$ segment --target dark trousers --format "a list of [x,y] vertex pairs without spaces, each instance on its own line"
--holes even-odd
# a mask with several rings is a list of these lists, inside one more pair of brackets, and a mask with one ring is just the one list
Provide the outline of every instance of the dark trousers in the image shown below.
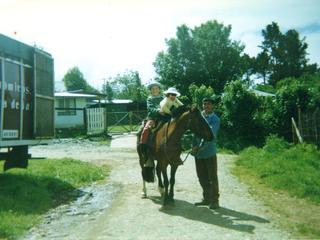
[[214,156],[209,158],[203,159],[195,159],[196,169],[197,175],[201,186],[203,190],[203,198],[204,200],[208,200],[213,203],[218,203],[219,199],[219,188],[218,184],[217,167],[217,157],[216,155]]

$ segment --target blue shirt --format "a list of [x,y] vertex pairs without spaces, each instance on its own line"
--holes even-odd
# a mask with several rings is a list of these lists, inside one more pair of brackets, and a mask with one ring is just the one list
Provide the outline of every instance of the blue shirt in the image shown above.
[[195,158],[200,159],[208,158],[212,157],[217,154],[217,149],[216,145],[217,141],[217,137],[220,126],[220,120],[218,116],[214,113],[207,115],[206,116],[204,112],[202,112],[203,117],[205,118],[209,125],[214,136],[212,141],[205,141],[199,137],[195,135],[193,141],[193,146],[198,146],[200,147],[198,152],[194,155]]

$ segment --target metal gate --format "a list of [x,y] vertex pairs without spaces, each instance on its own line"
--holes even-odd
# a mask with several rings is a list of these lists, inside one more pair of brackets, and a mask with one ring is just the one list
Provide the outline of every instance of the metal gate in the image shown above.
[[130,111],[128,112],[108,112],[107,115],[107,127],[108,133],[112,134],[116,134],[130,132],[138,131],[140,127],[142,122],[145,118],[148,112],[144,111]]
[[138,131],[140,127],[142,122],[146,116],[146,111],[140,111],[118,112],[106,112],[105,108],[86,108],[86,122],[87,134],[90,135],[95,134],[99,134],[105,132],[109,134],[118,134]]

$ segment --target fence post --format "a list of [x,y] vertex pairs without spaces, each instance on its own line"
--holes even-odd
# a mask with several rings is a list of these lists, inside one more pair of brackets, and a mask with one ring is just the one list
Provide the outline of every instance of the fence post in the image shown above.
[[298,128],[297,127],[293,117],[291,118],[292,122],[292,125],[294,129],[300,143],[303,143],[303,140],[301,136]]
[[304,132],[302,128],[303,128],[302,124],[301,113],[301,109],[302,108],[298,107],[298,128],[302,136],[304,136]]
[[88,125],[87,112],[87,108],[83,108],[83,113],[84,121],[84,125],[85,133],[88,134],[88,128],[87,123]]
[[129,113],[129,124],[130,128],[129,128],[132,133],[133,130],[132,117],[133,114],[131,110]]
[[106,134],[108,134],[108,129],[107,114],[107,105],[104,110],[105,112],[104,117],[105,115],[104,120],[104,126]]

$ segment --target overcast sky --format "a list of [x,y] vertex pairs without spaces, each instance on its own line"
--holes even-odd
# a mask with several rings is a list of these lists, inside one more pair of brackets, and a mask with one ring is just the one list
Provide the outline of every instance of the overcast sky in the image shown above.
[[283,33],[289,29],[293,28],[299,31],[301,37],[306,37],[308,48],[310,63],[320,63],[320,0],[160,0],[0,0],[0,33],[4,34],[29,44],[35,44],[52,54],[55,60],[55,80],[59,81],[70,68],[78,66],[90,85],[100,89],[104,78],[113,77],[128,70],[135,70],[139,72],[143,82],[147,82],[155,76],[153,63],[158,52],[166,49],[165,39],[175,37],[176,28],[182,24],[192,27],[197,26],[209,20],[216,20],[232,27],[232,39],[239,40],[246,45],[245,52],[252,56],[256,55],[259,50],[258,45],[262,42],[261,30],[273,21],[278,23]]

